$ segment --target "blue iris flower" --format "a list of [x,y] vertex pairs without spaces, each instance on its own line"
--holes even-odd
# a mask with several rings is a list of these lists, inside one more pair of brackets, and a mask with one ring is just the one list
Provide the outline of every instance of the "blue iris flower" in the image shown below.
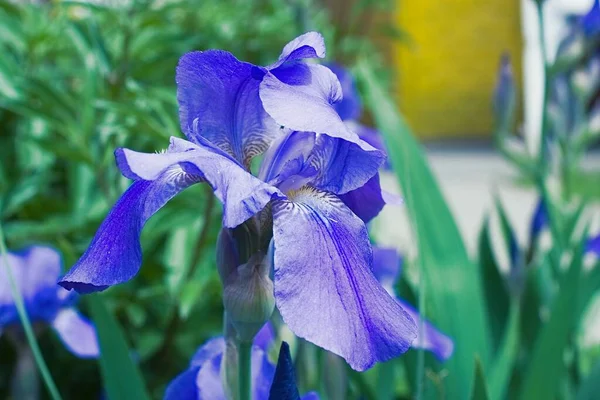
[[[75,355],[82,358],[98,357],[99,349],[95,330],[92,324],[77,312],[73,306],[76,299],[75,295],[56,285],[61,271],[61,258],[58,252],[51,248],[42,246],[33,246],[18,252],[7,252],[8,265],[23,298],[26,312],[33,325],[48,325],[52,327],[66,347]],[[22,329],[3,259],[0,257],[0,332],[15,332],[20,335]]]
[[581,20],[581,24],[584,34],[588,37],[592,37],[600,34],[600,0],[594,0],[594,4],[587,14],[583,16]]
[[[403,262],[402,258],[394,248],[373,247],[373,272],[382,285],[391,295],[395,296],[398,302],[407,312],[415,322],[419,321],[420,315],[417,310],[404,300],[396,296],[394,287],[401,273],[401,267]],[[454,349],[453,341],[447,336],[436,329],[435,326],[426,320],[423,320],[423,337],[415,340],[412,347],[419,348],[432,352],[438,360],[444,361],[451,357]]]
[[[385,203],[377,176],[378,169],[385,162],[385,155],[361,139],[339,117],[333,105],[342,99],[342,89],[335,75],[325,66],[302,62],[306,58],[323,57],[326,52],[321,34],[310,32],[295,39],[285,46],[277,62],[267,67],[260,67],[238,60],[229,53],[217,50],[187,53],[176,68],[181,127],[188,140],[173,138],[166,153],[146,154],[126,149],[116,150],[117,164],[123,174],[134,181],[111,210],[85,253],[60,282],[63,287],[85,293],[102,290],[130,279],[138,272],[142,261],[140,232],[145,222],[171,198],[191,184],[207,182],[223,205],[223,227],[232,229],[251,220],[272,236],[274,294],[276,305],[285,322],[295,334],[343,357],[355,370],[363,370],[405,352],[416,336],[416,327],[410,316],[379,284],[372,273],[372,251],[365,223],[379,212]],[[264,151],[262,162],[257,178],[249,172],[250,159]]]
[[[204,399],[217,400],[226,399],[221,372],[226,343],[224,337],[216,337],[203,344],[196,352],[191,361],[188,369],[173,380],[168,386],[164,396],[164,400],[200,400]],[[273,329],[270,324],[266,324],[257,335],[253,344],[251,357],[252,369],[252,398],[258,400],[266,400],[270,398],[269,394],[276,383],[278,387],[281,383],[281,377],[274,380],[276,373],[276,366],[272,364],[268,357],[267,352],[274,340]],[[318,394],[311,392],[303,396],[302,400],[319,400]],[[277,368],[280,375],[284,363],[279,362]]]

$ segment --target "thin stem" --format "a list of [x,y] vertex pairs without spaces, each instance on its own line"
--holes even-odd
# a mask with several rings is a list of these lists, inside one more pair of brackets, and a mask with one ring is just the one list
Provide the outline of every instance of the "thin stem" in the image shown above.
[[2,227],[0,224],[0,251],[2,255],[4,267],[5,267],[12,296],[15,301],[16,308],[28,342],[39,370],[50,395],[53,400],[60,400],[62,399],[46,365],[37,342],[30,322],[26,312],[22,295],[16,283],[12,272],[12,268],[9,266],[7,252]]
[[543,2],[536,2],[537,10],[539,33],[539,41],[543,64],[543,90],[542,107],[540,141],[539,164],[544,172],[546,168],[546,153],[545,148],[547,140],[547,107],[549,96],[549,74],[550,66],[548,61],[545,37],[545,26],[543,12]]
[[238,400],[252,400],[251,385],[251,350],[252,344],[248,342],[239,342],[238,347],[238,378],[239,396]]

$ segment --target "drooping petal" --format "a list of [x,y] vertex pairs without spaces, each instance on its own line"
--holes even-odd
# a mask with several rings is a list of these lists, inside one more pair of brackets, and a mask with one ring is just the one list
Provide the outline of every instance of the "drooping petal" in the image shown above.
[[386,204],[380,184],[379,174],[378,173],[362,186],[339,196],[342,201],[360,218],[366,223],[367,223],[377,216]]
[[383,166],[386,170],[391,170],[392,168],[389,157],[387,157],[387,150],[381,133],[377,130],[371,127],[366,126],[355,121],[345,121],[349,128],[359,136],[359,138],[366,142],[375,148],[383,152],[386,156],[386,160]]
[[279,353],[278,360],[274,376],[269,395],[269,399],[301,400],[297,387],[293,362],[290,352],[289,345],[284,341],[281,345]]
[[410,317],[377,281],[371,270],[372,251],[365,225],[336,196],[312,189],[302,189],[289,201],[277,201],[273,203],[275,255],[275,296],[277,306],[284,320],[295,334],[342,357],[356,370],[364,370],[372,366],[375,362],[387,360],[407,351],[416,335],[416,326]]
[[324,58],[326,52],[324,40],[323,36],[320,33],[312,31],[314,32],[308,32],[294,39],[284,46],[277,62],[267,67],[270,70],[277,68],[287,62],[301,59],[312,58]]
[[376,175],[379,168],[385,161],[385,155],[380,151],[374,149],[370,151],[363,150],[356,144],[339,138],[335,138],[324,135],[319,135],[309,161],[318,172],[318,176],[312,181],[311,185],[323,190],[339,194],[343,194],[362,187],[372,178]]
[[293,84],[289,81],[284,79],[287,83],[281,80],[273,73],[268,73],[264,76],[260,85],[259,93],[264,107],[268,114],[279,124],[293,130],[320,133],[339,138],[355,143],[363,149],[372,152],[373,147],[359,138],[357,134],[351,131],[341,119],[332,105],[342,99],[341,86],[335,75],[327,68],[321,65],[308,64],[303,67],[302,71],[309,74],[308,79],[303,79],[297,84]]
[[210,184],[219,200],[223,203],[223,225],[229,228],[234,228],[263,209],[270,202],[273,197],[282,196],[278,189],[263,182],[250,174],[233,159],[201,137],[198,138],[198,145],[172,136],[170,148],[166,153],[156,154],[141,153],[125,149],[117,149],[116,154],[117,162],[124,175],[133,179],[156,180],[172,167],[179,173],[178,180],[191,179],[197,182],[204,180]]
[[[16,285],[22,296],[29,318],[34,321],[50,321],[63,303],[63,299],[59,297],[56,282],[60,273],[62,263],[60,254],[52,248],[44,246],[31,246],[21,251],[7,253],[8,264]],[[0,257],[0,326],[19,321],[11,290],[4,259]]]
[[60,311],[52,323],[52,326],[67,349],[80,358],[93,358],[98,357],[100,353],[98,341],[95,329],[92,323],[87,319],[82,316],[72,308],[67,308]]
[[393,248],[373,247],[373,273],[377,279],[390,294],[394,294],[393,287],[400,274],[402,259],[397,250]]
[[200,369],[198,366],[187,370],[176,377],[167,387],[163,400],[201,400],[198,396],[198,389],[196,385],[197,376]]
[[242,164],[247,165],[250,159],[266,150],[270,142],[279,132],[279,126],[265,113],[258,95],[259,84],[264,72],[259,68],[249,63],[239,61],[230,53],[219,50],[186,53],[180,60],[176,72],[177,91],[181,128],[191,141],[199,143],[198,137],[204,137],[232,156]]
[[128,281],[137,274],[142,262],[142,251],[140,241],[140,234],[145,222],[169,200],[178,193],[192,184],[198,182],[197,177],[188,174],[181,168],[168,169],[152,181],[142,180],[135,181],[116,203],[101,225],[87,250],[77,262],[58,283],[68,290],[74,289],[80,293],[87,293],[104,290],[110,286]]
[[343,96],[342,100],[335,104],[334,107],[338,114],[342,120],[357,120],[361,117],[362,111],[362,103],[353,77],[349,70],[335,63],[332,63],[327,65],[337,77],[341,85]]
[[[434,325],[424,319],[423,324],[423,336],[415,339],[412,346],[416,348],[421,348],[430,351],[441,361],[445,361],[452,355],[454,347],[453,341],[447,336],[436,329]],[[408,313],[418,326],[420,316],[417,310],[405,301],[398,298],[398,301],[404,310]],[[419,335],[418,328],[417,329],[417,335]]]

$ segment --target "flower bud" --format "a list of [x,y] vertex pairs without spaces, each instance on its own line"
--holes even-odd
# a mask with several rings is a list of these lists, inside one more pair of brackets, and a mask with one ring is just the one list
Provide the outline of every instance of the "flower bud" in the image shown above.
[[273,289],[273,282],[270,277],[272,251],[267,255],[260,251],[252,255],[245,264],[239,265],[224,281],[223,303],[228,317],[238,334],[238,338],[242,341],[251,342],[255,335],[272,315],[275,305]]
[[514,123],[516,104],[516,94],[514,76],[510,59],[509,54],[504,54],[501,59],[501,63],[498,75],[498,79],[494,95],[494,112],[497,126],[500,132],[509,131]]

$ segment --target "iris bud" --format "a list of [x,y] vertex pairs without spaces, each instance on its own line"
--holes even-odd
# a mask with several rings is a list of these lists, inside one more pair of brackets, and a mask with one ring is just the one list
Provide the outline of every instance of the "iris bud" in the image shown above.
[[516,104],[516,92],[513,72],[509,54],[504,54],[501,59],[501,63],[498,75],[498,79],[494,95],[494,113],[499,131],[503,133],[510,130],[514,123]]
[[238,266],[236,270],[231,273],[224,282],[223,302],[227,315],[237,332],[239,340],[250,342],[272,315],[275,305],[273,289],[273,282],[269,276],[271,267],[270,257],[259,251],[251,256],[246,263]]

